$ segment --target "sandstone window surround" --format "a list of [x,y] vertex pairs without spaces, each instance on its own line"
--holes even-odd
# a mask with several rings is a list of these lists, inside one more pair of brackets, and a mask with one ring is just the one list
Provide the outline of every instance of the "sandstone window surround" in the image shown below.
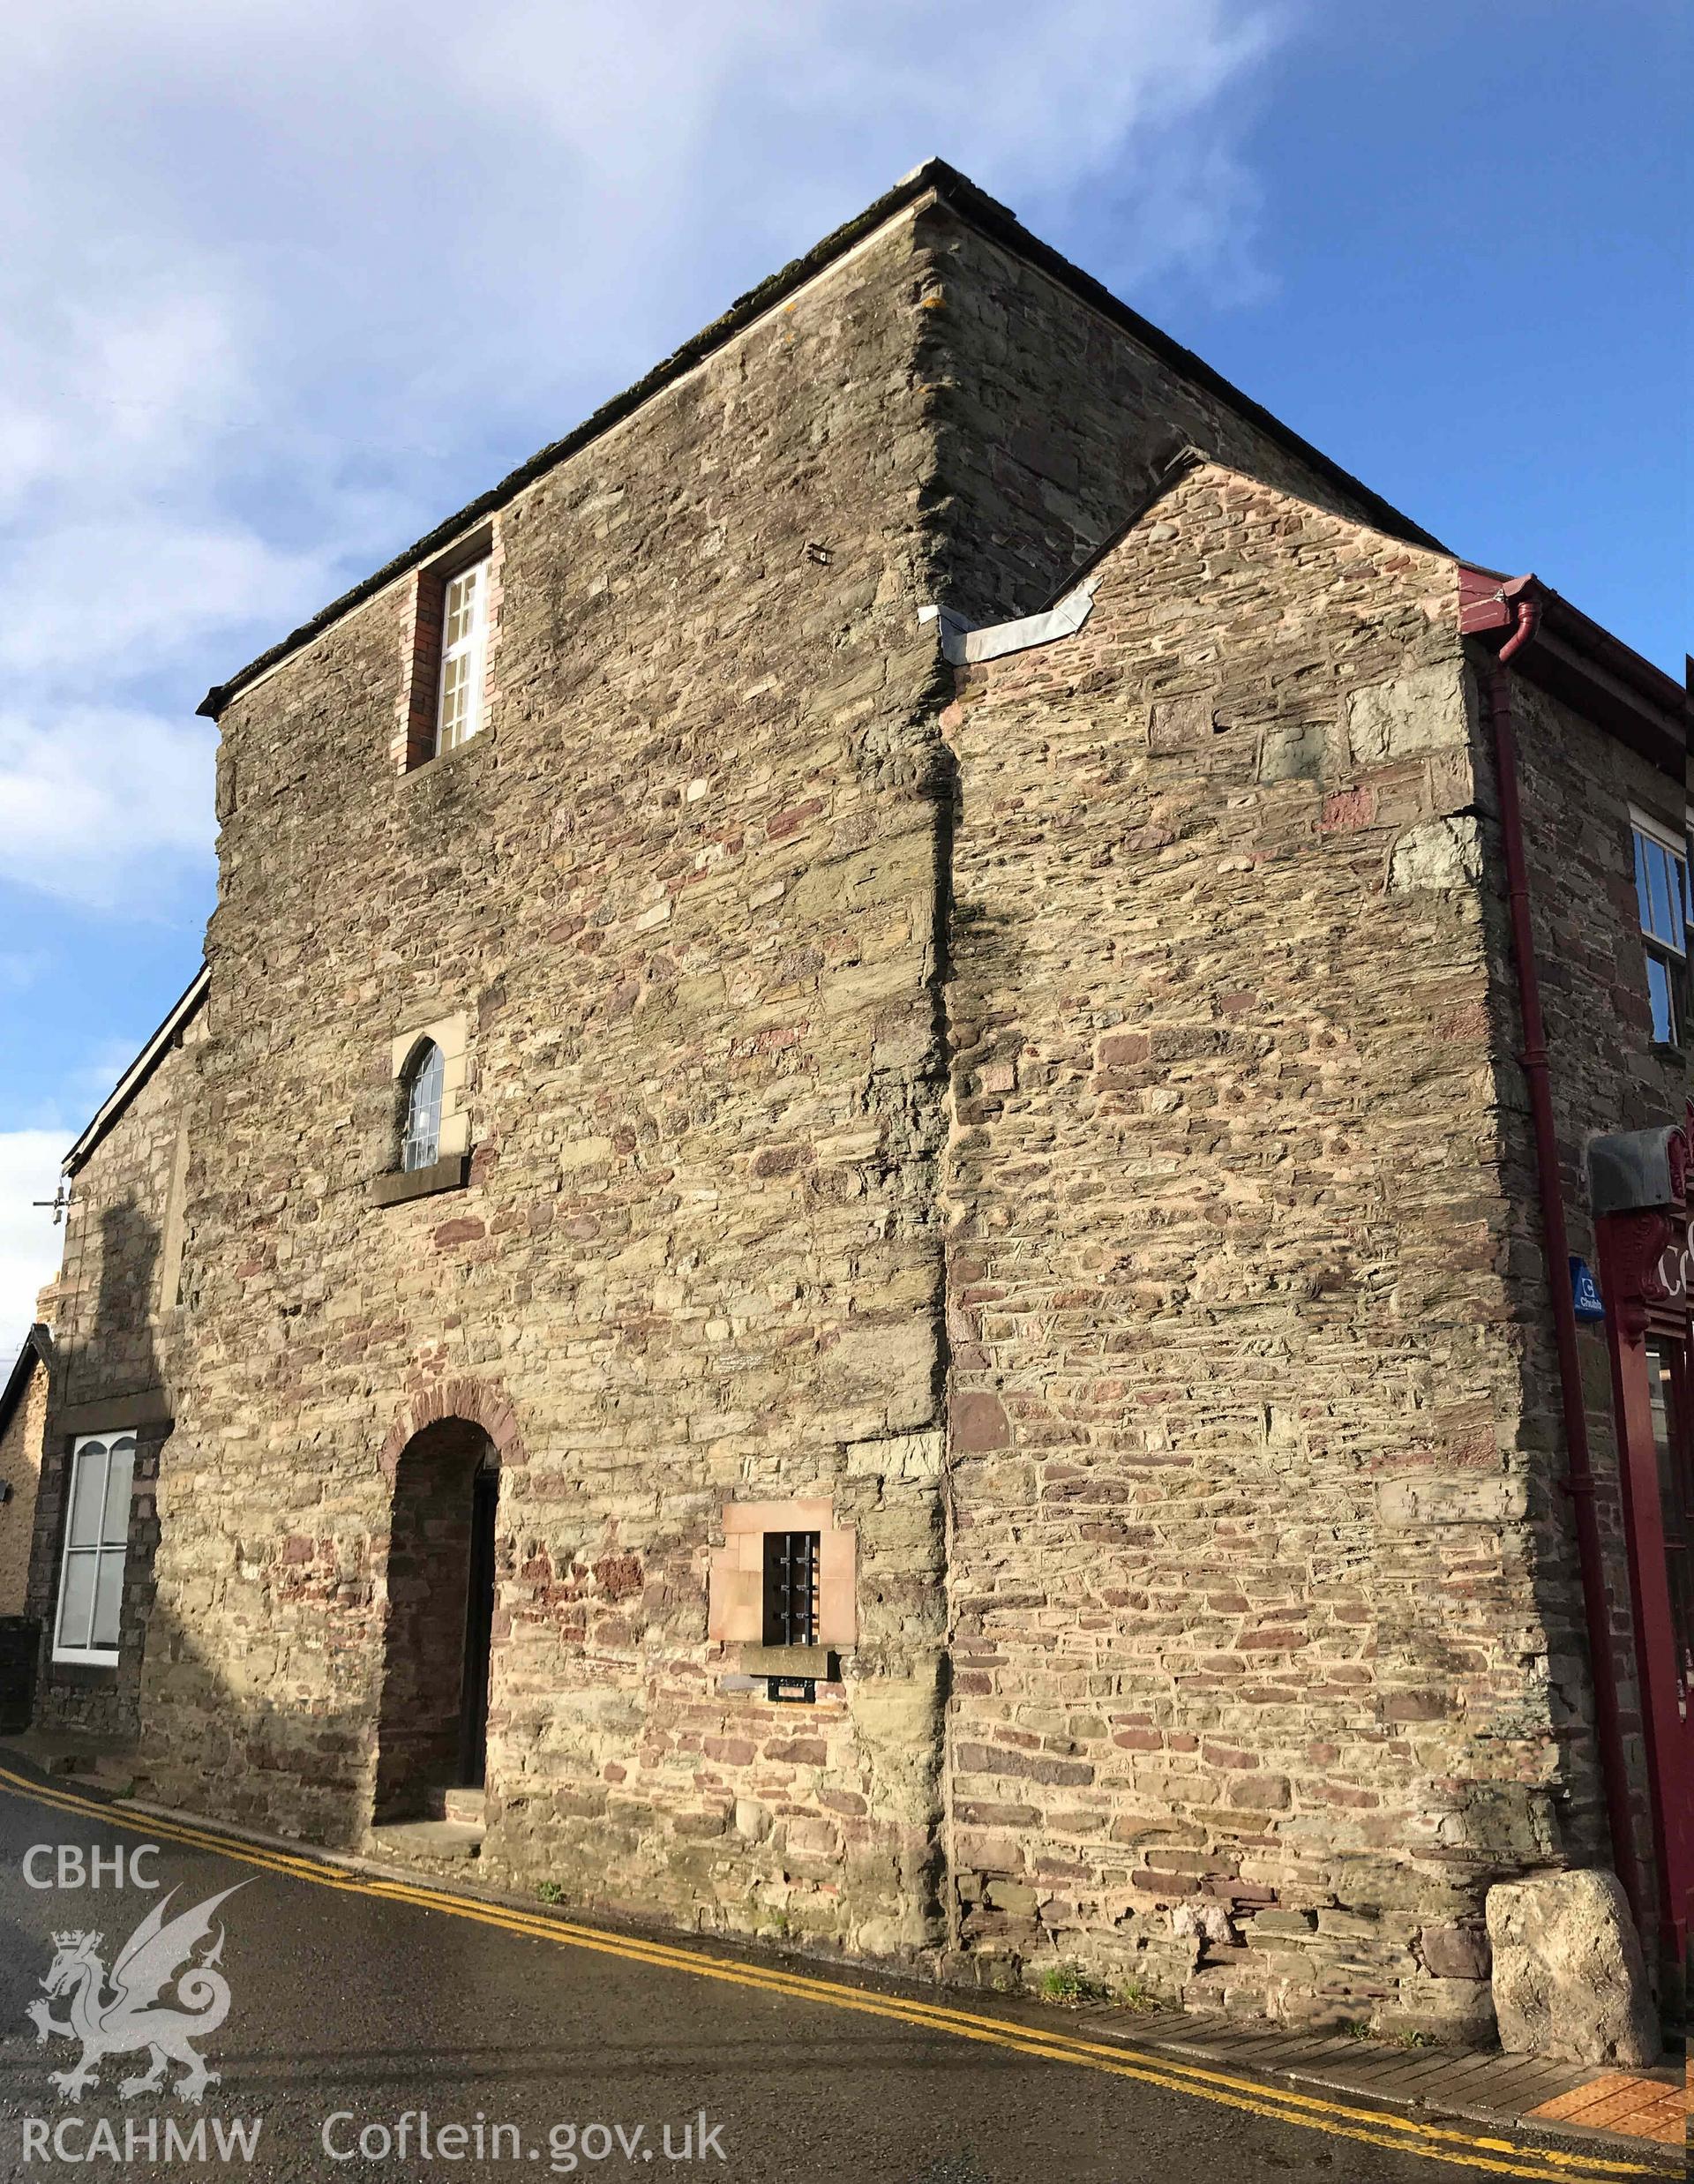
[[[728,1503],[723,1512],[724,1545],[713,1550],[708,1576],[708,1640],[744,1647],[743,1667],[824,1675],[827,1664],[806,1665],[811,1657],[856,1643],[856,1530],[836,1524],[830,1502],[821,1497],[781,1501]],[[793,1633],[810,1625],[811,1642],[794,1642]]]
[[1630,813],[1634,870],[1655,1044],[1675,1047],[1684,1045],[1689,1011],[1688,972],[1688,932],[1694,911],[1690,906],[1688,845],[1663,822],[1631,807]]
[[499,617],[501,547],[497,528],[487,523],[416,574],[403,657],[398,724],[393,752],[400,772],[409,772],[467,743],[489,724],[495,694],[494,652]]
[[371,1197],[378,1205],[391,1205],[465,1186],[469,1169],[469,1116],[464,1103],[468,1079],[468,1017],[464,1011],[398,1033],[391,1041],[390,1056],[394,1100],[390,1167],[371,1183]]
[[71,1452],[66,1518],[54,1631],[53,1660],[59,1662],[116,1668],[118,1659],[121,1615],[137,1446],[133,1436],[79,1437]]

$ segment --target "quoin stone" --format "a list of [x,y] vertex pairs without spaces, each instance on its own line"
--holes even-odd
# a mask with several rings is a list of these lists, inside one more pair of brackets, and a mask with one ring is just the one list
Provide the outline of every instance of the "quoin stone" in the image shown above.
[[1627,1902],[1613,1873],[1585,1868],[1499,1885],[1490,1891],[1486,1908],[1493,1960],[1493,1992],[1502,2046],[1508,2052],[1532,2052],[1586,2064],[1641,2067],[1659,2060],[1660,2030],[1650,2002],[1642,1954]]

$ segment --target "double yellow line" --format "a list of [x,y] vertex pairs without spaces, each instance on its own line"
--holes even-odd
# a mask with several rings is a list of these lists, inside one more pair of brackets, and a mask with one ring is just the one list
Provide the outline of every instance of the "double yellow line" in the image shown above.
[[1486,2173],[1539,2180],[1544,2184],[1615,2184],[1615,2180],[1665,2174],[1644,2164],[1520,2147],[1509,2139],[1484,2136],[1280,2089],[1257,2080],[1068,2033],[987,2016],[947,2005],[883,1994],[813,1975],[731,1962],[703,1952],[529,1913],[398,1880],[392,1880],[245,1842],[181,1820],[137,1812],[88,1799],[0,1767],[0,1785],[39,1805],[223,1857],[289,1879],[433,1910],[536,1940],[883,2019],[1050,2061],[1067,2063],[1209,2101],[1288,2125]]

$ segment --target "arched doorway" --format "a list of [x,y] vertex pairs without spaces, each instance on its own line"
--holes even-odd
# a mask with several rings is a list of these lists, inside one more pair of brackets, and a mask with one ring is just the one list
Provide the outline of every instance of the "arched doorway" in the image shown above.
[[485,1767],[499,1468],[498,1452],[484,1429],[470,1421],[449,1416],[424,1427],[403,1447],[394,1471],[374,1819],[379,1823],[438,1816],[447,1791],[483,1783]]

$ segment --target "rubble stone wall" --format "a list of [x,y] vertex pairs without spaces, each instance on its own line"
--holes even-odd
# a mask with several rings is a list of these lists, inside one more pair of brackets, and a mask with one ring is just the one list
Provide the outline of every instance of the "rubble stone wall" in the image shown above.
[[[922,510],[933,468],[917,359],[923,252],[908,221],[888,231],[523,492],[496,520],[502,589],[486,727],[463,748],[398,776],[388,754],[412,642],[415,578],[375,596],[231,702],[222,718],[223,894],[208,936],[214,1002],[191,1183],[191,1363],[163,1491],[167,1528],[145,1714],[157,1782],[173,1798],[332,1840],[356,1839],[371,1808],[392,1476],[380,1460],[402,1413],[468,1415],[503,1445],[485,1870],[694,1924],[827,1935],[883,1955],[923,1947],[935,1933],[941,1645],[941,1257],[933,1177],[945,1119],[936,993],[940,702]],[[707,1571],[730,1501],[823,1496],[859,1541],[858,1645],[811,1710],[772,1706],[732,1648],[707,1641]],[[394,1165],[393,1041],[461,1011],[471,1163],[465,1189],[378,1206],[371,1185]]]
[[1195,2003],[1476,2032],[1488,2016],[1481,1895],[1489,1879],[1555,1852],[1563,1723],[1548,1692],[1529,1454],[1523,1445],[1495,1080],[1501,1017],[1483,867],[1488,791],[1449,564],[1224,469],[1203,467],[1172,492],[1106,559],[1091,617],[1072,638],[966,671],[948,721],[960,769],[949,1022],[957,1060],[947,1182],[953,1241],[951,1839],[962,1945],[1034,1963],[1068,1959]]
[[970,622],[993,622],[1040,610],[1075,568],[1116,532],[1147,498],[1174,452],[1186,442],[1339,514],[1365,517],[1367,499],[1168,359],[1049,273],[993,240],[942,205],[918,215],[932,267],[922,301],[932,356],[930,416],[937,439],[940,598]]

